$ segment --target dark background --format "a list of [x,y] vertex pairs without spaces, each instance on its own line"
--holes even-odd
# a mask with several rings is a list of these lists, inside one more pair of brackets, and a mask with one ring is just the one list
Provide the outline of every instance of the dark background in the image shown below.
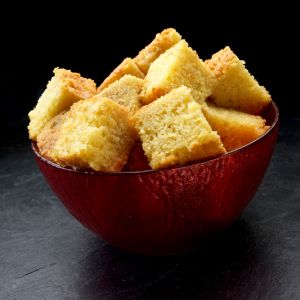
[[[109,8],[101,2],[94,6],[85,1],[78,4],[71,2],[64,9],[62,2],[58,4],[53,1],[30,7],[28,2],[17,3],[10,1],[10,9],[0,8],[1,77],[0,84],[0,133],[2,138],[0,144],[0,299],[184,299],[273,300],[300,299],[300,188],[300,119],[298,86],[299,54],[297,43],[299,38],[298,10],[285,1],[263,8],[263,3],[241,1],[235,5],[225,0],[222,6],[214,1],[209,5],[203,2],[192,4],[186,1],[163,8],[162,3],[144,2],[133,4],[126,2],[127,9],[112,1]],[[246,60],[248,69],[270,92],[281,111],[281,128],[275,151],[267,173],[253,200],[237,221],[214,241],[187,255],[170,257],[142,257],[126,253],[110,246],[102,239],[93,235],[71,216],[50,189],[34,161],[27,134],[28,111],[32,109],[56,66],[67,68],[92,78],[99,84],[124,57],[133,56],[154,38],[155,34],[168,27],[175,27],[203,59],[229,44],[241,59]]]
[[299,64],[297,50],[295,46],[298,36],[296,11],[292,7],[282,6],[277,8],[273,5],[265,8],[252,2],[246,3],[239,7],[228,2],[222,7],[215,3],[205,6],[201,2],[194,6],[188,3],[178,6],[174,4],[167,8],[153,3],[141,3],[140,9],[135,5],[126,9],[115,3],[108,8],[103,6],[97,7],[87,4],[77,7],[73,5],[65,9],[55,4],[37,8],[29,13],[27,8],[19,6],[1,13],[7,18],[1,20],[2,58],[1,102],[2,110],[0,127],[3,132],[2,136],[12,138],[19,136],[24,141],[27,137],[26,126],[28,122],[27,114],[32,108],[51,77],[53,68],[57,66],[66,68],[79,72],[84,76],[93,78],[98,84],[126,57],[133,57],[154,38],[155,34],[168,27],[175,27],[204,60],[224,46],[230,45],[240,58],[246,60],[247,68],[270,92],[275,102],[279,104],[282,114],[300,115],[296,107],[298,97],[295,93],[297,86],[295,75]]

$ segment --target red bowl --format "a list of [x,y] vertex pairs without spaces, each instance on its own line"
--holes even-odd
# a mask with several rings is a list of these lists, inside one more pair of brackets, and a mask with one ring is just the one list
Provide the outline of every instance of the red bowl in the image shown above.
[[208,161],[162,170],[128,171],[116,173],[107,173],[87,171],[77,171],[62,167],[47,160],[40,155],[35,144],[32,145],[36,160],[43,174],[54,192],[74,217],[86,227],[112,244],[128,251],[144,254],[165,254],[182,252],[194,247],[207,235],[224,228],[238,218],[254,195],[265,173],[271,157],[278,133],[279,123],[279,113],[275,104],[271,103],[266,110],[264,116],[271,128],[258,139],[240,148]]

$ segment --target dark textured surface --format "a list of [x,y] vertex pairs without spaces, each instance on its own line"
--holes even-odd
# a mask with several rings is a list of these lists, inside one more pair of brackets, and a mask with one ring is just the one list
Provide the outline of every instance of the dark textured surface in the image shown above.
[[184,256],[164,257],[145,257],[128,254],[111,247],[88,231],[69,215],[47,186],[34,161],[29,145],[1,146],[0,163],[0,299],[200,299],[300,299],[300,119],[283,119],[280,137],[270,167],[260,188],[255,197],[240,219],[216,239],[208,243],[197,251]]

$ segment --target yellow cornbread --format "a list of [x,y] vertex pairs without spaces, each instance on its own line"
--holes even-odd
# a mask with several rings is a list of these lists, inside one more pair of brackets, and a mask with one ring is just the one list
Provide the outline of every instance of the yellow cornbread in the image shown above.
[[74,104],[66,114],[54,146],[51,151],[51,158],[60,165],[85,169],[90,168],[96,171],[120,171],[126,163],[129,152],[136,138],[136,132],[130,122],[128,116],[128,111],[117,103],[106,98],[101,98],[94,97],[94,98],[83,100]]
[[154,40],[150,44],[140,51],[138,55],[134,59],[135,62],[140,69],[144,74],[147,74],[149,68],[152,62],[163,53],[168,49],[174,45],[181,40],[181,36],[176,30],[172,28],[168,28],[157,34]]
[[39,99],[35,108],[29,112],[30,123],[28,127],[29,131],[29,135],[32,140],[36,140],[38,135],[46,123],[53,117],[69,107],[74,103],[82,99],[89,98],[95,95],[96,91],[96,87],[93,80],[81,77],[79,73],[74,73],[68,70],[58,68],[54,68],[54,75],[47,85],[47,87]]
[[202,161],[241,147],[257,139],[270,128],[262,117],[264,108],[271,102],[271,97],[266,89],[258,83],[245,67],[245,62],[239,59],[228,46],[204,62],[174,28],[168,28],[157,34],[152,42],[143,49],[133,58],[125,58],[122,62],[102,83],[97,89],[94,82],[68,70],[56,68],[52,77],[34,109],[29,113],[30,123],[28,127],[30,139],[37,141],[37,145],[42,156],[63,166],[79,169],[92,169],[96,171],[110,172],[121,171],[130,157],[128,164],[123,170],[134,170],[140,166],[133,161],[146,160],[143,154],[130,149],[139,140],[140,149],[147,157],[152,169],[168,168],[196,161]]
[[97,93],[100,93],[103,89],[107,87],[114,82],[122,77],[127,74],[129,74],[142,79],[145,77],[143,73],[131,58],[125,58],[121,63],[121,64],[116,67],[112,72],[101,84],[97,89]]
[[182,86],[173,90],[168,94],[150,104],[143,107],[135,114],[134,119],[135,125],[139,133],[143,148],[151,166],[154,169],[163,168],[179,164],[183,164],[191,161],[207,159],[226,152],[217,133],[213,131],[203,115],[199,104],[194,101],[189,88]]
[[242,112],[231,109],[221,108],[210,104],[206,105],[204,104],[202,108],[204,115],[211,126],[213,130],[217,131],[227,152],[238,148],[249,143],[265,133],[269,127],[265,125],[266,121],[260,116],[255,116]]
[[66,112],[64,111],[57,115],[47,122],[37,137],[37,143],[39,150],[42,155],[48,159],[52,160],[52,151],[59,136],[61,128],[65,119]]
[[144,82],[144,88],[141,94],[141,100],[146,104],[168,93],[173,89],[184,85],[190,88],[192,95],[197,102],[201,103],[212,93],[216,80],[214,75],[204,62],[200,59],[195,51],[190,48],[185,40],[181,40],[176,44],[161,55],[152,63],[146,76]]
[[258,115],[262,110],[265,107],[271,102],[271,97],[267,90],[257,82],[245,67],[245,62],[241,60],[233,53],[231,49],[228,46],[213,55],[212,58],[206,61],[207,66],[213,71],[218,80],[211,97],[210,97],[215,104],[219,106],[243,111],[247,113]]
[[140,99],[140,93],[142,89],[143,85],[143,80],[134,76],[130,75],[125,75],[120,79],[116,81],[100,92],[97,96],[106,97],[117,102],[121,105],[124,106],[129,110],[130,114],[134,114],[141,106]]

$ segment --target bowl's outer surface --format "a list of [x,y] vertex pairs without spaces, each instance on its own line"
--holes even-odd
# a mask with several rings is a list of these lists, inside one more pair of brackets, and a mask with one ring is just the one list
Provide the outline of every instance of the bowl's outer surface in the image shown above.
[[[59,167],[40,157],[34,145],[35,158],[48,183],[65,206],[82,224],[112,244],[128,251],[145,254],[163,254],[181,252],[195,246],[202,237],[213,231],[226,227],[238,217],[252,198],[263,178],[271,157],[278,133],[279,122],[276,122],[266,134],[254,142],[240,149],[214,159],[201,163],[196,163],[183,167],[157,171],[130,173],[122,173],[110,174],[75,171]],[[266,117],[272,124],[278,115],[276,107],[273,103],[268,109]]]

